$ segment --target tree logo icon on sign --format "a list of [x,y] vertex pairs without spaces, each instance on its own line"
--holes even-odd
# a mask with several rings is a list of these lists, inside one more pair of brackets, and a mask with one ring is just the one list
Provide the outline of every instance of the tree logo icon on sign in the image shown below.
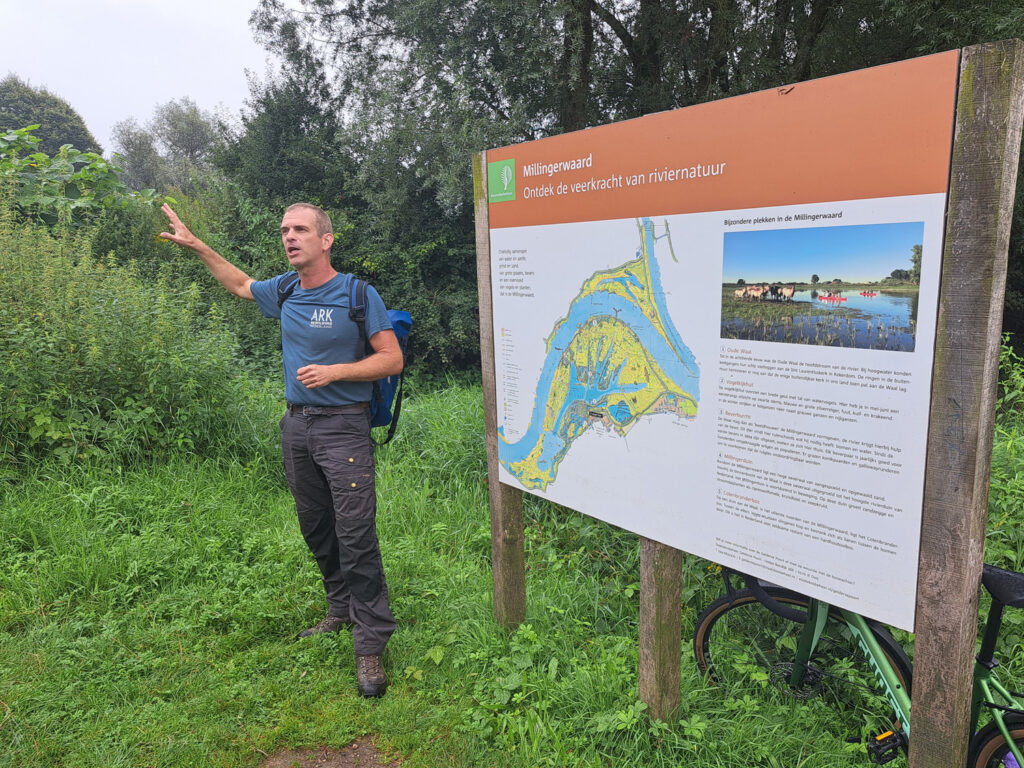
[[488,203],[502,202],[515,200],[516,196],[515,173],[515,159],[493,162],[489,162],[487,166],[488,186]]

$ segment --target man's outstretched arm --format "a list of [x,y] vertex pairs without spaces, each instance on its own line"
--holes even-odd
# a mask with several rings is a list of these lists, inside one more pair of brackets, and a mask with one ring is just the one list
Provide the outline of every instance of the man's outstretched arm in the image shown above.
[[242,299],[254,300],[250,287],[253,279],[237,267],[226,260],[188,229],[169,205],[165,204],[161,208],[169,220],[172,233],[162,232],[159,236],[164,239],[195,251],[203,261],[211,273],[226,290]]

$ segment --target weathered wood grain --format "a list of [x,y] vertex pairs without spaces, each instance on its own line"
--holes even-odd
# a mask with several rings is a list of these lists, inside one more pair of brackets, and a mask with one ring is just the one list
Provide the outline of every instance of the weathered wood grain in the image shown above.
[[639,698],[648,704],[648,714],[654,719],[672,722],[677,717],[681,701],[681,629],[682,551],[652,540],[641,537],[641,563],[639,635]]
[[961,768],[966,754],[980,577],[982,568],[1006,263],[1024,109],[1024,42],[1008,41],[962,49],[932,390],[917,601],[910,768]]
[[486,152],[474,155],[473,162],[478,291],[480,320],[480,340],[491,522],[492,562],[494,590],[494,609],[497,622],[512,630],[524,620],[526,607],[524,526],[522,512],[522,492],[499,482],[498,462],[496,390],[490,256],[489,215],[487,195],[487,167]]

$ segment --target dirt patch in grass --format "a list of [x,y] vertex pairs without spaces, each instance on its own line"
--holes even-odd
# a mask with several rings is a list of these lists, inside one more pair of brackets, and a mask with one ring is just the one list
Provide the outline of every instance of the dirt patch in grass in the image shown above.
[[380,754],[370,736],[363,736],[340,750],[335,750],[327,747],[299,749],[283,751],[269,756],[260,764],[260,768],[379,768],[383,766],[394,768],[401,765],[401,760],[389,760]]

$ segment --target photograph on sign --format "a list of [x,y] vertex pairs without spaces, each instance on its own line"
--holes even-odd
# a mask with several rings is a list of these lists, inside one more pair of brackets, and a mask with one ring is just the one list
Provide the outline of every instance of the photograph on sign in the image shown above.
[[721,337],[726,338],[913,352],[915,345],[919,284],[923,222],[726,232],[724,240]]
[[[913,622],[927,423],[956,75],[955,53],[814,81],[780,92],[764,92],[487,152],[499,472],[503,482],[659,541],[907,629]],[[911,127],[884,124],[894,105],[912,106],[922,118]]]

